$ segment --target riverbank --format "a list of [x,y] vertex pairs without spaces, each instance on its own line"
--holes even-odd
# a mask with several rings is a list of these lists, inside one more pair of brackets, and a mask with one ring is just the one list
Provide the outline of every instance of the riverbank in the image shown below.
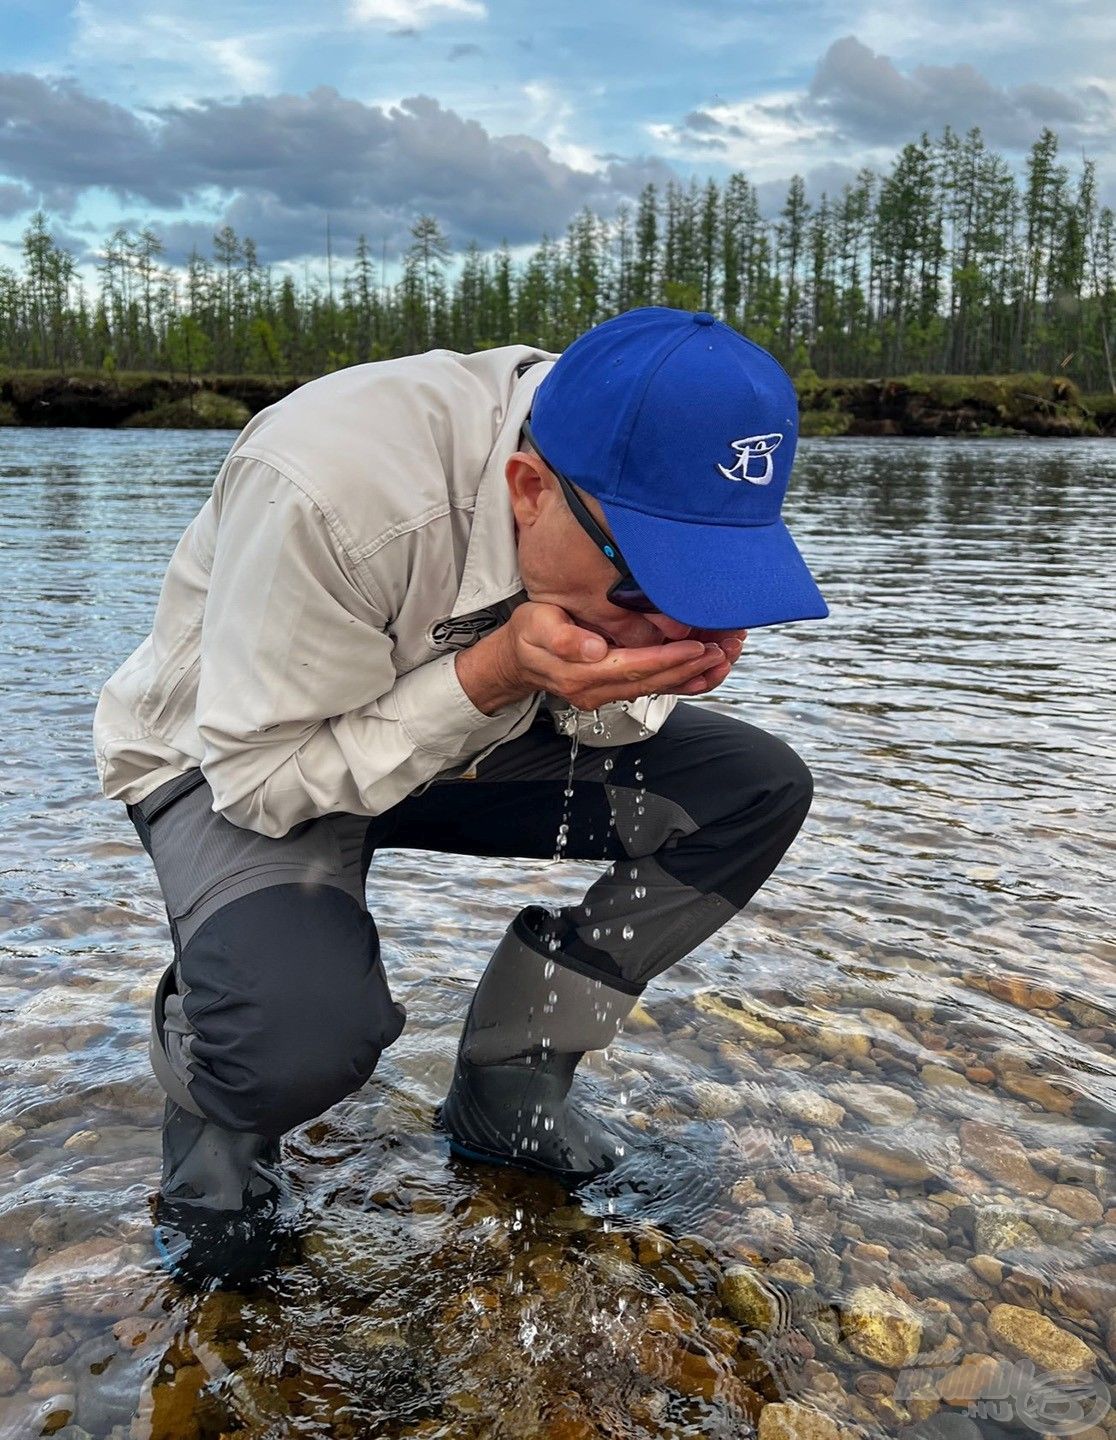
[[[803,436],[882,436],[1057,437],[1116,436],[1116,395],[1081,395],[1072,382],[1060,377],[1024,374],[1001,376],[909,376],[886,379],[798,379]],[[154,374],[85,372],[70,375],[41,371],[0,371],[0,426],[49,426],[240,429],[254,414],[283,397],[311,377],[227,376],[186,377]]]

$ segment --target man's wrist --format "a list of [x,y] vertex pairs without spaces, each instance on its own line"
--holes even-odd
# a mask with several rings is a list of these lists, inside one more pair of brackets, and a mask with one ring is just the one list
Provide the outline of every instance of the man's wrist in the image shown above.
[[492,715],[533,693],[533,688],[515,673],[515,667],[510,662],[510,638],[505,625],[454,656],[457,679],[470,702],[485,715]]

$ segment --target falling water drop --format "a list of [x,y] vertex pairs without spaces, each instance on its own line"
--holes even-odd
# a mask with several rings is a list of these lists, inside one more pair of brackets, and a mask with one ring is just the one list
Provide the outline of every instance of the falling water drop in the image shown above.
[[564,791],[564,803],[562,817],[559,827],[553,860],[558,862],[564,858],[563,852],[568,842],[569,829],[574,780],[575,766],[579,745],[579,736],[576,728],[571,737],[570,759]]

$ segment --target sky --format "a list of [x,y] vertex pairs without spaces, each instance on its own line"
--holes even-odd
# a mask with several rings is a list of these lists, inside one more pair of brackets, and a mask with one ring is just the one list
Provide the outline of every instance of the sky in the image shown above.
[[35,206],[46,210],[56,237],[86,263],[114,225],[153,225],[173,259],[210,246],[214,229],[225,222],[254,239],[263,260],[284,265],[324,254],[327,217],[335,253],[343,259],[363,232],[375,254],[397,255],[417,214],[434,213],[453,244],[528,246],[559,232],[585,204],[606,215],[652,182],[746,172],[773,213],[796,172],[812,197],[837,191],[863,165],[885,170],[902,144],[949,125],[962,133],[974,125],[1018,168],[1044,125],[1056,130],[1074,176],[1084,154],[1096,161],[1101,199],[1116,206],[1116,5],[1110,0],[941,0],[908,8],[887,0],[568,0],[551,7],[500,0],[153,0],[141,7],[102,0],[0,0],[0,264],[16,262],[20,236]]

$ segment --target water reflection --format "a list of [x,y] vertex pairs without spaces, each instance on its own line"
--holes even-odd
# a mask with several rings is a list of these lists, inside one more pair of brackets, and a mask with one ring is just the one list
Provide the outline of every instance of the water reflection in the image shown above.
[[828,623],[752,634],[733,680],[714,701],[791,740],[814,768],[818,797],[804,833],[756,905],[651,987],[615,1045],[583,1066],[593,1103],[642,1130],[644,1143],[573,1203],[547,1182],[454,1161],[434,1125],[471,988],[514,909],[579,899],[592,867],[383,853],[369,882],[393,988],[409,1009],[408,1027],[362,1092],[288,1138],[285,1163],[308,1212],[304,1259],[252,1294],[187,1297],[153,1269],[147,1244],[161,1105],[145,1052],[150,995],[167,951],[159,895],[129,826],[97,793],[87,733],[99,682],[146,631],[163,567],[228,448],[227,435],[0,431],[4,743],[0,779],[0,1437],[432,1436],[738,1436],[755,1423],[892,1435],[941,1412],[966,1413],[932,1373],[999,1356],[1111,1383],[1116,1297],[1112,1168],[1116,1084],[1111,881],[1113,542],[1099,502],[1116,478],[1116,453],[1105,443],[819,441],[804,445],[790,522],[834,610]]

